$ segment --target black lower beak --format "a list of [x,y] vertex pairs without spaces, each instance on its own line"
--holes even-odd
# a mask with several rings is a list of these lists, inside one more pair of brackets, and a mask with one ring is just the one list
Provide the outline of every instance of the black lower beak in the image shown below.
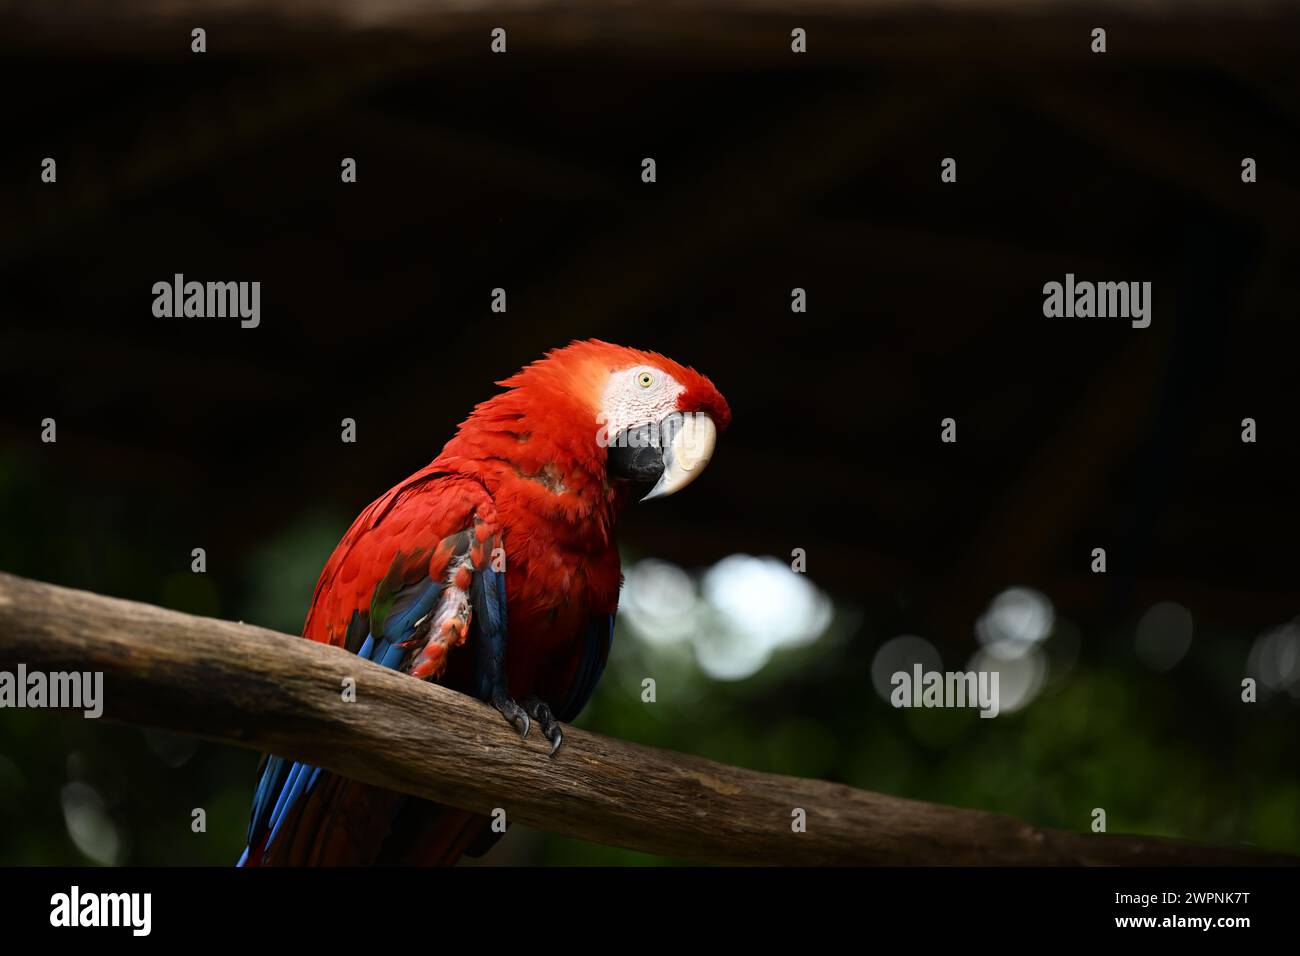
[[657,445],[657,430],[649,424],[620,432],[607,448],[607,473],[609,477],[628,480],[634,483],[652,485],[660,479],[665,467],[663,449]]

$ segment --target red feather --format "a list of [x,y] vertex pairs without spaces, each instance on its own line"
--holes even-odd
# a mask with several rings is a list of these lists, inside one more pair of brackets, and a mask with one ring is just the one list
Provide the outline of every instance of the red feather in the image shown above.
[[[306,639],[343,646],[355,612],[368,613],[377,587],[390,574],[425,574],[424,569],[399,566],[416,555],[433,554],[429,571],[440,580],[451,552],[438,546],[480,520],[475,546],[476,567],[485,557],[477,552],[496,539],[504,546],[509,620],[508,682],[512,698],[535,694],[545,700],[563,699],[577,664],[584,625],[593,615],[616,612],[621,575],[613,531],[624,493],[605,478],[606,453],[596,425],[601,393],[610,371],[643,364],[659,367],[685,387],[677,403],[682,410],[708,412],[721,432],[731,420],[727,403],[707,378],[663,356],[591,339],[556,350],[499,383],[507,390],[477,406],[434,461],[371,503],[353,523],[323,568],[303,631]],[[278,836],[272,855],[276,863],[376,863],[402,797],[325,774]],[[427,861],[453,862],[487,821],[473,814],[426,805],[424,824],[399,826],[408,851]],[[468,689],[471,655],[457,653],[454,645],[434,672],[449,687]],[[248,862],[262,862],[259,846]],[[456,584],[467,587],[469,570]]]

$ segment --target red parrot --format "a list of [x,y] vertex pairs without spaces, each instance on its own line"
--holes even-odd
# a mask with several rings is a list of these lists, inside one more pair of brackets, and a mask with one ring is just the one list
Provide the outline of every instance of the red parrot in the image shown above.
[[[659,354],[588,339],[557,349],[498,384],[505,390],[477,406],[432,462],[388,491],[359,514],[323,568],[303,630],[304,638],[338,646],[417,679],[434,681],[492,704],[525,737],[534,721],[557,751],[563,740],[561,724],[577,718],[603,672],[612,640],[622,572],[613,531],[629,494],[646,500],[672,495],[700,475],[731,418],[728,404],[708,378]],[[494,837],[485,817],[352,781],[314,767],[267,754],[261,762],[242,865],[362,865],[380,863],[448,864]]]

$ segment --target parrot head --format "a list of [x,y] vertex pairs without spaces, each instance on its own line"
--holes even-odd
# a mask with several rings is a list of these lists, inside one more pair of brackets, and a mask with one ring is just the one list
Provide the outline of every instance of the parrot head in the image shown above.
[[707,377],[656,354],[620,348],[607,357],[608,372],[595,405],[598,444],[605,446],[607,477],[649,487],[641,501],[669,496],[697,479],[711,459],[719,431],[728,425],[731,413],[725,401]]
[[[707,377],[660,354],[592,339],[574,342],[551,352],[500,383],[507,391],[479,407],[466,425],[478,429],[489,427],[515,436],[509,459],[518,465],[540,452],[551,463],[577,464],[610,487],[625,485],[647,500],[673,495],[696,479],[710,462],[718,435],[726,429],[732,416],[726,400]],[[529,473],[542,462],[536,461],[524,469]]]

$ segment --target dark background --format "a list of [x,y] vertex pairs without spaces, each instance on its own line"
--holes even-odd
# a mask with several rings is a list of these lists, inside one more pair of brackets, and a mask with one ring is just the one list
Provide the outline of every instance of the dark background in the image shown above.
[[[630,510],[620,536],[629,565],[649,555],[696,573],[729,555],[808,556],[808,579],[834,601],[834,619],[816,641],[781,651],[743,680],[716,680],[688,654],[622,628],[606,680],[582,723],[596,730],[752,767],[1018,815],[1037,824],[1083,830],[1102,806],[1110,829],[1300,852],[1300,662],[1295,364],[1300,212],[1300,21],[1273,4],[1211,5],[1180,17],[1011,13],[920,18],[869,6],[829,4],[801,17],[744,5],[630,11],[620,23],[576,6],[352,19],[361,6],[338,2],[219,19],[199,3],[152,5],[137,18],[98,20],[83,5],[16,4],[0,15],[5,132],[0,161],[3,412],[0,418],[0,570],[296,633],[321,564],[357,510],[433,456],[491,384],[550,348],[587,335],[658,350],[711,375],[736,416],[707,475],[680,497]],[[256,755],[108,724],[16,710],[0,714],[0,863],[230,863],[239,853]],[[955,670],[979,648],[974,625],[1000,592],[1031,587],[1053,611],[1042,685],[1024,708],[989,721],[969,712],[892,710],[871,685],[872,659],[892,637],[919,635]],[[191,279],[261,281],[262,323],[153,318],[151,285],[179,271]],[[1044,319],[1041,286],[1070,272],[1089,280],[1152,281],[1154,321]],[[647,862],[646,856],[517,830],[488,862]],[[1145,613],[1175,601],[1195,623],[1189,650],[1169,671],[1152,670],[1134,644]],[[640,702],[641,675],[661,674],[659,703]],[[490,55],[488,30],[507,27],[510,53]],[[789,53],[791,27],[809,29],[809,54]],[[1244,676],[1261,679],[1260,703],[1240,703]],[[1110,53],[1088,52],[1094,25],[1107,26]],[[188,52],[193,25],[208,28],[208,54]],[[42,157],[58,159],[58,184],[40,183]],[[792,287],[807,289],[809,313],[790,314]],[[1107,548],[1108,574],[1090,573],[1091,548]],[[958,183],[940,183],[940,159],[957,159]],[[340,183],[341,158],[357,159],[358,183]],[[208,573],[190,573],[191,548],[207,549]],[[958,443],[941,444],[939,421],[957,419]],[[357,419],[358,443],[339,441],[341,418]],[[208,810],[208,833],[189,832],[193,807]],[[1259,183],[1240,182],[1244,156],[1258,160]],[[508,289],[508,313],[488,309],[495,286]],[[657,159],[658,183],[640,182],[644,156]],[[44,417],[57,419],[58,443],[40,443]],[[1245,416],[1258,421],[1258,443],[1239,440]]]

